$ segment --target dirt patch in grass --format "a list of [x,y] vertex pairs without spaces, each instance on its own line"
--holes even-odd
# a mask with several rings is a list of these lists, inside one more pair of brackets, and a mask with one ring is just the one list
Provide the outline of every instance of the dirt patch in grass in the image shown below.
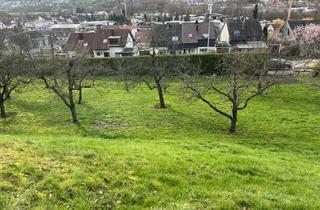
[[320,133],[320,127],[317,128],[316,129],[315,127],[314,132],[319,133]]
[[161,104],[155,104],[155,106],[154,104],[152,108],[155,109],[167,109],[171,107],[170,105],[166,105],[165,108],[161,108],[160,105]]
[[92,127],[94,128],[101,129],[117,129],[126,128],[128,126],[127,123],[115,122],[99,121],[95,121],[92,123]]
[[17,112],[6,112],[6,117],[5,118],[13,117],[17,115]]

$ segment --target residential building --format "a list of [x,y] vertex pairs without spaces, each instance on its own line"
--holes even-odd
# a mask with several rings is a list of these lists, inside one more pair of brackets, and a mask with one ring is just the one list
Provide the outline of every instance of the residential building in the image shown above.
[[294,42],[296,39],[294,33],[294,29],[299,26],[305,26],[312,23],[314,21],[310,20],[288,20],[283,23],[283,25],[277,30],[276,30],[272,38],[277,42],[284,43]]
[[37,31],[29,31],[31,32],[15,33],[9,33],[6,39],[8,44],[9,42],[11,46],[17,49],[28,49],[28,52],[33,56],[43,55],[47,53],[48,52],[50,47],[48,39],[48,37],[42,33]]
[[164,24],[154,23],[153,22],[152,29],[150,32],[150,43],[151,47],[159,48],[157,49],[161,51],[165,49],[169,52],[173,53],[181,49],[181,24],[177,23],[168,23]]
[[68,38],[67,42],[64,48],[64,52],[66,52],[70,57],[75,56],[81,54],[81,55],[85,54],[94,57],[110,57],[121,56],[136,55],[137,53],[135,46],[135,40],[130,30],[126,29],[112,28],[102,29],[95,32],[79,32],[71,33]]
[[[211,22],[209,28],[209,22],[200,22],[197,21],[193,22],[173,23],[174,22],[163,24],[153,24],[151,32],[151,46],[159,48],[167,48],[169,53],[188,54],[194,54],[205,53],[209,50],[213,51],[216,49],[214,47],[216,39],[216,28],[215,23]],[[209,43],[209,48],[207,47]]]
[[181,53],[186,54],[191,53],[195,54],[206,53],[209,51],[213,51],[215,50],[214,45],[215,47],[216,37],[216,28],[215,23],[211,22],[209,27],[209,21],[205,22],[200,22],[196,21],[194,22],[186,22],[181,24]]
[[80,25],[81,24],[55,24],[51,26],[47,34],[49,36],[53,38],[52,41],[53,39],[54,48],[60,50],[62,50],[62,47],[66,44],[69,34],[77,31]]
[[226,22],[220,34],[219,39],[219,43],[228,44],[230,47],[230,51],[231,49],[238,50],[247,50],[263,48],[267,48],[265,35],[264,35],[259,21],[251,19],[233,19]]
[[115,25],[115,22],[113,21],[85,21],[81,23],[79,27],[79,31],[83,32],[96,31],[101,29],[107,26],[111,26]]

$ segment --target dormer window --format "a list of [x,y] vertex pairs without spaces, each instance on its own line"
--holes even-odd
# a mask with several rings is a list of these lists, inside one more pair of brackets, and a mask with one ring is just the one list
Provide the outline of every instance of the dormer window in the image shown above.
[[191,38],[194,36],[191,34],[189,34],[188,37]]
[[239,30],[235,30],[234,33],[235,36],[240,36],[240,31]]
[[208,33],[204,33],[206,34],[203,34],[203,38],[208,38],[209,37]]
[[108,37],[108,38],[110,45],[118,45],[120,41],[120,36],[112,36]]
[[118,39],[111,39],[109,40],[111,45],[119,44],[118,43]]
[[84,43],[83,46],[86,47],[88,46],[88,43]]
[[103,42],[104,44],[108,43],[108,39],[104,39]]

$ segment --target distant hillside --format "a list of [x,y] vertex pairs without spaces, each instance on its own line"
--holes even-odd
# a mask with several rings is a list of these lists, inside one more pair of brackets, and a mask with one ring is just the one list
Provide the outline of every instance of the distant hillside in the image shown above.
[[112,4],[113,4],[114,0],[0,0],[0,10],[5,11],[58,11],[73,10],[79,7],[85,8],[89,10],[91,9],[95,9],[95,10],[100,8],[103,9],[111,8]]

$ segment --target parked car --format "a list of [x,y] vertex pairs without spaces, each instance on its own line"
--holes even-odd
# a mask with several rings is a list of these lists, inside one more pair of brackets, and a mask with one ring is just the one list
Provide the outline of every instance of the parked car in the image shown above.
[[293,71],[293,67],[291,63],[287,60],[283,59],[271,59],[267,64],[268,74],[271,75],[277,74],[278,75],[289,75],[294,73]]
[[312,63],[308,65],[308,68],[311,72],[314,77],[319,76],[320,72],[320,62],[314,62],[316,63]]
[[275,70],[281,71],[285,71],[292,70],[293,67],[291,63],[288,61],[284,59],[271,59],[267,64],[267,66],[268,70],[272,70],[277,71]]

